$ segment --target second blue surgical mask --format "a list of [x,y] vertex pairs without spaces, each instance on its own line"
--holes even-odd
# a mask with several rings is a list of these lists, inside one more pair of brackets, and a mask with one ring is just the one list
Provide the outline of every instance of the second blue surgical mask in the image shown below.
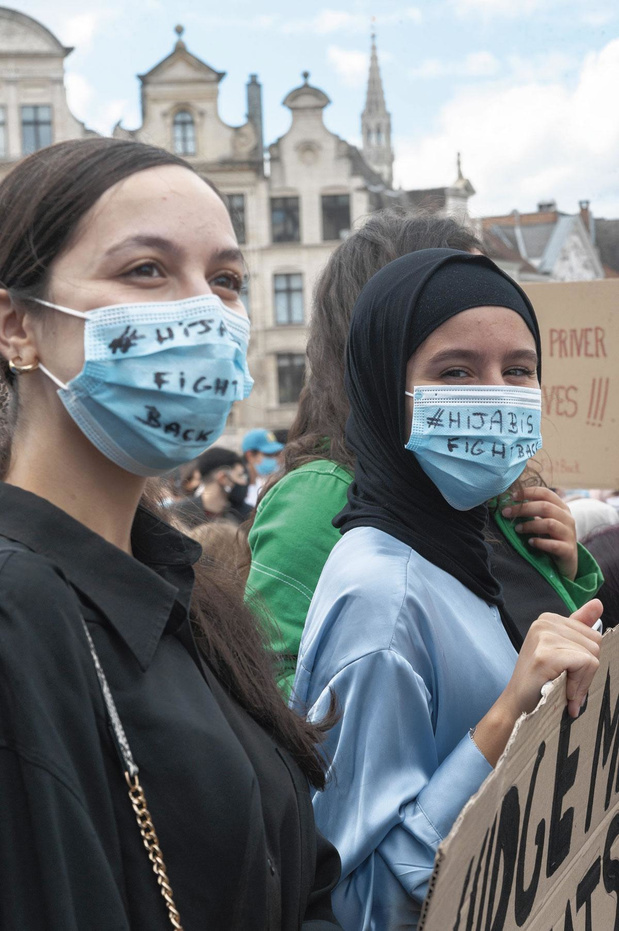
[[541,393],[539,389],[505,385],[497,386],[415,386],[412,393],[406,392],[414,401],[411,435],[405,447],[414,453],[421,467],[451,506],[459,510],[469,510],[507,490],[525,469],[528,460],[542,447],[541,430]]
[[279,465],[277,458],[274,456],[269,456],[265,455],[263,459],[254,466],[257,474],[263,477],[271,475],[278,469]]
[[249,334],[249,320],[225,307],[217,295],[202,295],[184,300],[107,306],[84,313],[44,301],[38,302],[64,313],[85,319],[84,349],[85,361],[81,372],[65,384],[41,364],[40,369],[59,386],[58,394],[71,417],[98,450],[126,471],[142,476],[161,475],[198,456],[222,434],[233,402],[247,397],[253,384],[246,362]]

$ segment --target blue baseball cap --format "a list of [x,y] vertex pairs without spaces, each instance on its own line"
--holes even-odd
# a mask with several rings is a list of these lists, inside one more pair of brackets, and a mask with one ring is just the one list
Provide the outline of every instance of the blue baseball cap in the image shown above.
[[242,443],[242,450],[244,453],[250,450],[257,450],[267,455],[274,455],[280,452],[284,448],[283,444],[278,442],[273,432],[262,429],[254,429],[245,434]]

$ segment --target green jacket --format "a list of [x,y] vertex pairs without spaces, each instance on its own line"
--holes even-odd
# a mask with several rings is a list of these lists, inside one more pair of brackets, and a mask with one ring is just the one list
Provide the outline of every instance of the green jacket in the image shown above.
[[[292,687],[300,642],[310,603],[320,575],[330,553],[341,534],[330,523],[347,503],[347,491],[352,479],[351,474],[332,460],[316,460],[289,473],[273,486],[258,505],[255,521],[249,535],[252,558],[245,599],[264,619],[271,647],[278,659],[278,684],[287,699]],[[563,600],[571,613],[595,595],[603,580],[601,572],[592,556],[579,544],[578,574],[573,583],[560,575],[552,558],[540,551],[531,551],[513,528],[513,524],[497,512],[495,519],[498,527],[514,549],[538,570]]]
[[521,518],[507,519],[498,511],[493,511],[492,515],[502,534],[513,548],[542,575],[561,597],[571,614],[596,595],[604,580],[601,570],[594,558],[585,547],[578,543],[578,564],[576,577],[573,581],[560,574],[554,561],[549,555],[539,550],[532,551],[523,538],[514,528],[515,523],[521,522]]

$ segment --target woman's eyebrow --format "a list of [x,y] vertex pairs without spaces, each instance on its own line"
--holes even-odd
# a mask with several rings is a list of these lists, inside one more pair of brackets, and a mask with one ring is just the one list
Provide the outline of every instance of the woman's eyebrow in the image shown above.
[[[177,244],[167,238],[153,235],[134,235],[127,238],[109,248],[103,255],[107,257],[132,247],[138,246],[156,249],[161,252],[166,252],[175,256],[182,256],[185,250]],[[236,262],[245,265],[243,254],[239,248],[227,248],[216,251],[210,258],[214,262]]]
[[539,360],[537,352],[533,350],[524,348],[519,350],[515,350],[507,354],[506,355],[505,360],[524,361],[529,362],[532,366],[537,367]]
[[245,260],[243,254],[240,249],[236,248],[226,248],[228,249],[218,250],[210,259],[215,262],[221,261],[226,262],[238,262],[241,264],[245,265]]
[[[441,364],[448,361],[454,361],[461,360],[474,361],[486,355],[486,350],[479,350],[459,348],[454,348],[443,349],[431,357],[429,361],[433,364]],[[527,362],[537,367],[538,361],[537,353],[533,350],[524,347],[521,349],[516,349],[506,354],[505,359],[507,361],[515,360]]]
[[183,250],[175,243],[163,237],[146,235],[134,235],[127,238],[109,248],[104,254],[106,257],[117,253],[133,246],[143,246],[156,249],[163,252],[168,252],[179,256]]
[[430,358],[429,362],[440,364],[447,361],[462,360],[475,360],[484,355],[483,351],[453,347],[439,351]]

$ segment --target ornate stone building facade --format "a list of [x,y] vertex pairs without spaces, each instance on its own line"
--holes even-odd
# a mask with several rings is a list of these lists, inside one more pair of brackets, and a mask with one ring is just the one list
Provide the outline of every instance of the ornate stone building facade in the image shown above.
[[[219,113],[219,85],[226,76],[188,50],[181,27],[177,27],[178,38],[170,54],[141,77],[142,121],[138,128],[114,127],[113,135],[159,145],[183,156],[226,194],[250,276],[245,299],[252,321],[250,364],[256,383],[252,397],[232,411],[227,442],[234,443],[250,427],[285,428],[291,423],[304,377],[307,330],[315,281],[332,251],[351,228],[376,208],[395,204],[451,214],[469,223],[468,200],[476,191],[464,175],[458,155],[456,181],[441,188],[410,190],[394,189],[391,120],[386,104],[374,35],[371,42],[366,100],[361,116],[361,151],[327,129],[322,118],[330,98],[303,73],[303,81],[282,100],[290,115],[290,129],[265,150],[263,130],[261,84],[253,73],[246,84],[247,120],[240,126],[226,125]],[[64,60],[72,50],[63,46],[41,23],[16,11],[0,7],[0,178],[26,153],[58,141],[92,135],[68,108],[64,83]],[[560,214],[552,203],[536,214],[513,214],[475,222],[488,252],[515,278],[539,280],[599,277],[605,274],[595,244],[595,224],[587,203],[578,216]],[[606,233],[606,274],[614,274],[612,244],[618,237],[611,221],[600,221],[600,241]]]
[[33,151],[54,142],[84,137],[90,134],[84,125],[72,115],[67,104],[64,82],[64,60],[73,50],[63,46],[53,34],[37,21],[15,10],[0,7],[0,177],[4,177],[14,162]]
[[[177,27],[178,39],[171,54],[140,78],[142,85],[142,125],[132,130],[117,124],[113,134],[119,138],[133,138],[172,149],[210,178],[228,199],[249,272],[246,301],[252,321],[250,366],[256,382],[251,398],[233,411],[228,432],[236,438],[252,426],[289,427],[305,374],[305,348],[314,284],[331,251],[357,221],[377,207],[379,195],[391,192],[391,149],[389,116],[386,112],[374,40],[372,44],[367,104],[364,113],[364,154],[325,127],[323,114],[330,101],[326,93],[311,84],[309,72],[303,72],[303,82],[287,94],[282,103],[290,112],[290,128],[264,151],[260,82],[251,74],[247,86],[247,122],[238,127],[228,126],[219,117],[218,90],[224,75],[191,53],[183,40],[181,27]],[[373,134],[368,148],[368,126]]]

